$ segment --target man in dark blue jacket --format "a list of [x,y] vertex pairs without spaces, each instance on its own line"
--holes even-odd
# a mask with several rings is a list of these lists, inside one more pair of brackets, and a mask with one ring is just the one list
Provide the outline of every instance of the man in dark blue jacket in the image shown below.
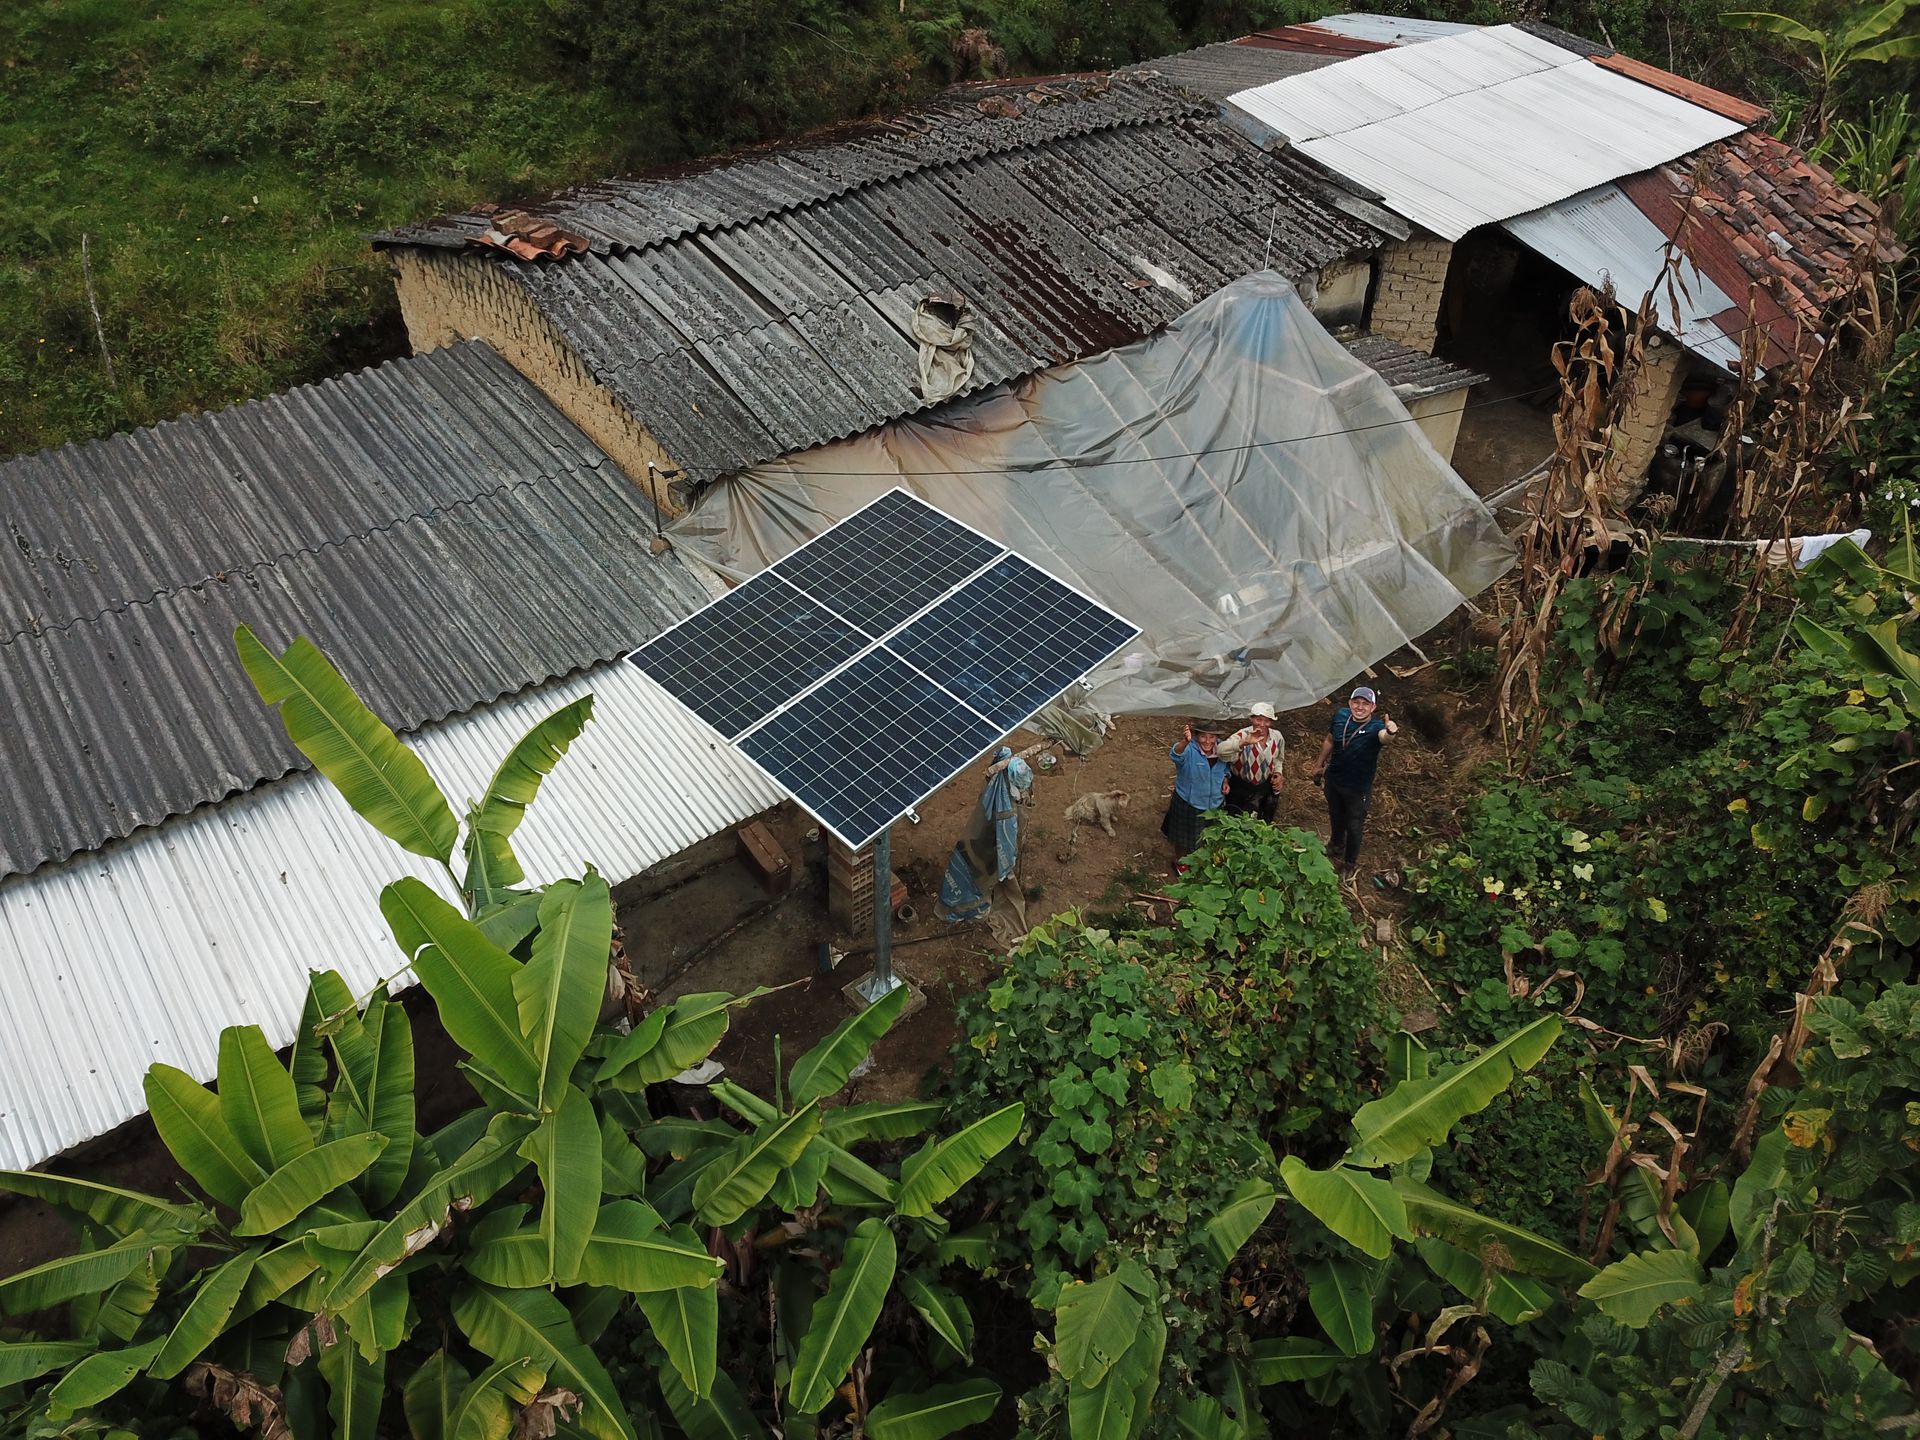
[[1323,782],[1330,818],[1328,853],[1343,876],[1351,875],[1357,862],[1383,739],[1398,733],[1398,727],[1386,714],[1377,712],[1375,690],[1362,685],[1353,690],[1348,706],[1337,711],[1310,778]]

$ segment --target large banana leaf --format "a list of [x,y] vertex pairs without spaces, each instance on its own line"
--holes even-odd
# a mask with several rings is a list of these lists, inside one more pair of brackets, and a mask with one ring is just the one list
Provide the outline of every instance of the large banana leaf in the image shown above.
[[1156,1309],[1150,1307],[1143,1315],[1132,1344],[1107,1373],[1091,1384],[1075,1383],[1068,1388],[1067,1407],[1070,1440],[1132,1440],[1143,1432],[1152,1414],[1152,1403],[1158,1388],[1167,1332],[1165,1324]]
[[88,1294],[74,1298],[70,1308],[70,1318],[76,1333],[93,1334],[130,1342],[143,1327],[146,1318],[159,1302],[162,1284],[175,1253],[171,1246],[157,1245],[148,1251],[133,1271],[102,1294]]
[[1076,1386],[1089,1387],[1101,1381],[1132,1345],[1151,1300],[1156,1298],[1151,1280],[1137,1261],[1123,1261],[1113,1272],[1089,1282],[1072,1281],[1062,1286],[1055,1306],[1056,1328],[1054,1359],[1063,1377]]
[[910,1393],[896,1391],[870,1410],[865,1420],[865,1433],[872,1440],[935,1440],[990,1421],[999,1404],[1002,1388],[992,1380],[978,1377]]
[[46,1396],[47,1418],[63,1422],[77,1411],[106,1401],[125,1388],[160,1348],[163,1340],[156,1338],[139,1345],[94,1353],[73,1366]]
[[205,1275],[189,1304],[154,1357],[149,1370],[156,1379],[169,1379],[181,1373],[217,1339],[230,1323],[264,1247],[254,1247],[242,1252]]
[[361,1189],[368,1203],[377,1208],[387,1205],[400,1193],[413,1162],[416,1138],[415,1061],[410,1019],[402,1007],[378,995],[368,1006],[367,1016],[375,1023],[363,1026],[371,1040],[371,1060],[362,1097],[364,1119],[372,1132],[384,1138],[387,1144],[361,1180]]
[[459,1398],[472,1379],[466,1369],[443,1348],[418,1367],[404,1385],[403,1407],[412,1440],[455,1440],[454,1424]]
[[245,1197],[241,1207],[241,1219],[234,1232],[237,1236],[267,1235],[288,1224],[331,1192],[364,1174],[386,1146],[386,1137],[369,1133],[349,1136],[314,1148],[278,1169]]
[[417,878],[406,877],[387,886],[381,896],[381,909],[404,953],[412,958],[414,971],[433,998],[442,1023],[456,1043],[507,1090],[532,1106],[540,1093],[540,1065],[520,1028],[513,982],[523,967]]
[[0,1390],[33,1379],[74,1364],[94,1352],[97,1347],[89,1342],[56,1342],[28,1341],[17,1343],[0,1343]]
[[[634,1143],[621,1123],[613,1114],[603,1111],[600,1116],[600,1132],[603,1192],[607,1197],[641,1196],[645,1193],[647,1181],[647,1158]],[[617,1092],[602,1092],[609,1095]]]
[[1254,1342],[1249,1355],[1255,1382],[1262,1386],[1299,1381],[1328,1374],[1341,1366],[1347,1358],[1340,1350],[1320,1340],[1301,1335]]
[[295,1086],[297,1102],[311,1134],[318,1138],[327,1103],[326,1083],[328,1070],[325,1029],[330,1029],[338,1017],[356,1008],[351,992],[337,971],[311,972],[309,987],[291,1051],[288,1069]]
[[320,1263],[305,1247],[304,1237],[267,1250],[256,1260],[238,1305],[229,1320],[230,1324],[253,1315],[266,1306],[279,1300],[314,1275]]
[[485,1202],[514,1180],[527,1166],[517,1150],[535,1124],[527,1117],[496,1115],[484,1136],[454,1163],[440,1170],[412,1200],[392,1215],[327,1291],[325,1308],[336,1313],[370,1289],[377,1279],[434,1238],[456,1204],[466,1210]]
[[790,1404],[803,1414],[816,1414],[830,1401],[869,1338],[886,1299],[897,1265],[897,1245],[884,1220],[873,1216],[863,1220],[847,1244],[841,1263],[832,1272],[825,1297],[815,1305],[809,1326],[800,1343],[788,1392]]
[[542,1111],[553,1110],[589,1040],[606,990],[613,920],[609,888],[604,878],[590,871],[584,881],[559,881],[547,889],[541,902],[531,961],[512,974],[511,986],[520,1033],[527,1037],[539,1075],[537,1098]]
[[183,1071],[158,1062],[150,1067],[143,1083],[150,1114],[160,1137],[173,1157],[211,1198],[237,1211],[249,1193],[267,1176],[265,1170],[247,1153],[224,1120],[218,1099]]
[[482,1240],[476,1236],[474,1247],[465,1256],[465,1269],[470,1277],[489,1284],[509,1289],[541,1288],[550,1285],[551,1270],[546,1241],[537,1228],[528,1228]]
[[1773,12],[1735,12],[1722,12],[1721,23],[1731,28],[1747,29],[1777,34],[1825,49],[1827,36],[1799,20]]
[[722,1266],[696,1239],[691,1243],[664,1228],[661,1217],[642,1201],[620,1200],[602,1206],[580,1268],[580,1278],[586,1284],[612,1287],[636,1295],[682,1288],[713,1287]]
[[1209,1250],[1220,1264],[1227,1265],[1270,1214],[1278,1200],[1277,1192],[1269,1182],[1256,1178],[1243,1183],[1220,1211],[1205,1223],[1203,1230]]
[[1218,1400],[1206,1395],[1176,1397],[1170,1416],[1175,1434],[1183,1440],[1247,1440],[1246,1425],[1228,1413]]
[[964,1299],[946,1288],[914,1274],[901,1277],[902,1293],[929,1328],[965,1362],[971,1363],[974,1329],[972,1317]]
[[843,1021],[795,1063],[790,1073],[790,1104],[797,1107],[833,1094],[847,1084],[850,1075],[902,1013],[911,993],[904,984]]
[[1413,1239],[1403,1200],[1387,1180],[1338,1163],[1326,1171],[1314,1170],[1292,1155],[1281,1160],[1282,1180],[1295,1199],[1333,1232],[1373,1258],[1384,1259],[1391,1253],[1393,1239]]
[[1659,1309],[1670,1304],[1690,1304],[1704,1292],[1705,1278],[1696,1257],[1682,1250],[1669,1249],[1632,1254],[1606,1267],[1582,1285],[1578,1293],[1596,1304],[1610,1318],[1634,1329],[1645,1328]]
[[[893,1206],[897,1188],[893,1181],[833,1142],[820,1138],[813,1145],[825,1150],[828,1164],[827,1189],[834,1204],[853,1208],[884,1209]],[[708,1092],[721,1103],[756,1125],[769,1124],[779,1113],[771,1103],[730,1081],[722,1080],[712,1085]],[[654,1197],[663,1214],[670,1213],[659,1192]]]
[[526,879],[509,842],[546,775],[550,773],[592,716],[593,697],[588,695],[547,716],[526,733],[507,754],[469,819],[465,847],[467,863],[464,887],[475,904],[481,904]]
[[222,1117],[244,1150],[265,1170],[273,1172],[313,1148],[313,1138],[300,1112],[293,1080],[282,1066],[257,1025],[231,1026],[222,1031],[219,1041],[217,1087]]
[[1397,1175],[1391,1182],[1403,1201],[1410,1224],[1417,1233],[1441,1238],[1476,1256],[1499,1256],[1503,1268],[1551,1281],[1582,1284],[1597,1272],[1587,1261],[1538,1234],[1484,1215],[1409,1178]]
[[1308,1299],[1314,1314],[1329,1337],[1345,1354],[1355,1356],[1371,1352],[1378,1339],[1372,1322],[1373,1286],[1366,1270],[1352,1261],[1335,1259],[1315,1261],[1307,1267]]
[[788,1116],[772,1119],[732,1143],[700,1177],[693,1190],[693,1204],[700,1219],[708,1225],[725,1226],[733,1224],[766,1197],[782,1170],[794,1163],[820,1129],[821,1115],[817,1105],[810,1105]]
[[25,1315],[84,1296],[99,1296],[134,1273],[157,1247],[151,1238],[140,1232],[107,1247],[61,1257],[0,1279],[0,1314]]
[[1479,1260],[1445,1241],[1428,1238],[1417,1242],[1418,1253],[1435,1274],[1474,1303],[1483,1305],[1486,1311],[1507,1324],[1521,1324],[1544,1313],[1553,1304],[1553,1294],[1538,1282],[1483,1265]]
[[546,1280],[551,1284],[572,1285],[600,1210],[602,1170],[601,1135],[593,1104],[586,1094],[573,1086],[562,1086],[554,1112],[545,1116],[523,1145],[521,1153],[536,1164],[544,1193],[539,1229],[545,1246]]
[[494,1362],[463,1388],[446,1420],[448,1440],[515,1440],[516,1420],[522,1408],[536,1398],[546,1384],[546,1372],[539,1366],[518,1357]]
[[1016,1137],[1024,1118],[1024,1106],[1018,1102],[989,1114],[946,1139],[929,1143],[902,1165],[897,1206],[900,1215],[929,1217],[936,1206],[952,1196]]
[[944,1115],[947,1107],[944,1101],[872,1101],[826,1110],[821,1134],[841,1146],[868,1140],[899,1140],[922,1134]]
[[687,1388],[673,1369],[669,1366],[658,1373],[657,1382],[674,1420],[687,1440],[763,1440],[766,1433],[747,1405],[738,1388],[726,1373],[717,1374],[710,1396],[697,1397]]
[[407,850],[445,863],[451,858],[459,824],[422,761],[369,710],[321,651],[305,638],[296,638],[283,654],[275,657],[244,624],[236,632],[235,643],[247,674],[264,701],[277,706],[290,738],[362,818]]
[[333,1423],[332,1440],[375,1440],[385,1388],[386,1356],[369,1362],[355,1346],[342,1340],[321,1351],[318,1362],[319,1372],[328,1385],[328,1410]]
[[179,1204],[93,1181],[34,1172],[0,1171],[0,1191],[28,1196],[74,1216],[89,1220],[119,1239],[141,1230],[157,1241],[196,1238],[215,1222],[212,1213],[199,1204]]
[[[710,1285],[641,1292],[634,1297],[648,1324],[682,1382],[695,1397],[704,1398],[712,1392],[715,1374],[718,1328],[718,1286]],[[690,1227],[677,1226],[666,1236],[685,1249],[700,1243]]]
[[1561,1032],[1560,1016],[1547,1015],[1498,1042],[1470,1060],[1446,1068],[1426,1078],[1404,1080],[1384,1096],[1361,1107],[1353,1119],[1354,1144],[1348,1158],[1354,1164],[1370,1168],[1400,1163],[1444,1141],[1453,1124],[1485,1107],[1507,1089],[1517,1074],[1537,1063]]
[[553,1295],[541,1290],[504,1290],[478,1283],[465,1288],[453,1301],[454,1320],[477,1350],[495,1360],[527,1359],[546,1371],[548,1381],[579,1394],[583,1407],[575,1424],[600,1440],[635,1440],[622,1398],[602,1364],[581,1341],[565,1308]]
[[663,1012],[655,1011],[614,1047],[597,1072],[597,1082],[605,1084],[618,1079],[624,1085],[647,1085],[670,1079],[705,1058],[728,1032],[731,1010],[771,992],[764,986],[737,996],[724,992],[704,992],[682,996]]
[[418,1260],[382,1277],[365,1293],[343,1309],[341,1315],[349,1335],[365,1361],[372,1362],[399,1348],[406,1338],[408,1310],[411,1298],[408,1274]]

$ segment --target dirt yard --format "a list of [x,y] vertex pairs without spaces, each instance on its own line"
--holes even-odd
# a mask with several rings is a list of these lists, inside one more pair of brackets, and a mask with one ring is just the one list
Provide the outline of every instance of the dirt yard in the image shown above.
[[[789,805],[764,817],[794,862],[795,880],[786,896],[769,896],[726,835],[617,890],[619,918],[637,974],[665,999],[691,992],[791,985],[738,1013],[717,1055],[734,1077],[763,1092],[771,1086],[776,1041],[787,1064],[850,1013],[840,989],[869,970],[871,937],[837,934],[826,912],[824,849],[810,819]],[[1175,719],[1125,719],[1085,761],[1062,752],[1056,768],[1036,775],[1034,804],[1023,813],[1018,882],[1032,923],[1069,908],[1114,909],[1170,877],[1174,855],[1158,830],[1173,778],[1167,748],[1181,733]],[[1481,762],[1494,754],[1483,721],[1447,662],[1427,663],[1403,650],[1367,676],[1402,729],[1383,755],[1354,904],[1366,923],[1399,907],[1392,886],[1376,884],[1415,856],[1424,837],[1445,833]],[[914,1094],[943,1061],[956,1036],[955,1004],[997,972],[1000,952],[986,926],[951,932],[936,915],[939,877],[981,791],[982,767],[946,786],[893,832],[894,863],[918,918],[895,927],[896,966],[926,992],[926,1006],[897,1025],[876,1050],[874,1067],[843,1098],[876,1099]],[[186,1182],[143,1117],[45,1167],[161,1194],[175,1193]],[[466,1107],[471,1095],[454,1066],[457,1054],[418,988],[403,993],[417,1036],[420,1127],[430,1132]],[[1288,755],[1279,822],[1327,833],[1324,800],[1305,778],[1335,706],[1331,700],[1280,717]],[[0,1276],[42,1262],[72,1248],[67,1225],[40,1204],[0,1197]],[[1080,794],[1118,790],[1129,795],[1110,837],[1095,826],[1072,827],[1062,813]],[[1389,994],[1406,1011],[1425,1003],[1413,977],[1390,965]],[[1452,622],[1421,643],[1435,657],[1460,648],[1462,622]],[[816,974],[821,941],[848,953],[831,976]]]

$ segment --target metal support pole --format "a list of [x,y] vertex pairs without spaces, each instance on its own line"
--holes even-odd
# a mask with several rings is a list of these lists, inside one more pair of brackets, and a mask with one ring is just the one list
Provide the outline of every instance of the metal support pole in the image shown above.
[[878,835],[873,848],[874,882],[874,962],[870,976],[855,988],[868,1004],[875,1003],[903,983],[893,972],[891,961],[891,902],[890,827]]

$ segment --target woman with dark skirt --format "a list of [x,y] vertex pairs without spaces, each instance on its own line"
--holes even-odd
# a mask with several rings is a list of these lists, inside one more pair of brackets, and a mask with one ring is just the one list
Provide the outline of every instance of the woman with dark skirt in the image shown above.
[[1176,849],[1176,873],[1185,872],[1184,858],[1199,846],[1204,819],[1222,806],[1229,772],[1228,763],[1217,755],[1219,728],[1215,722],[1201,719],[1184,728],[1183,739],[1168,752],[1176,767],[1175,786],[1161,830]]

